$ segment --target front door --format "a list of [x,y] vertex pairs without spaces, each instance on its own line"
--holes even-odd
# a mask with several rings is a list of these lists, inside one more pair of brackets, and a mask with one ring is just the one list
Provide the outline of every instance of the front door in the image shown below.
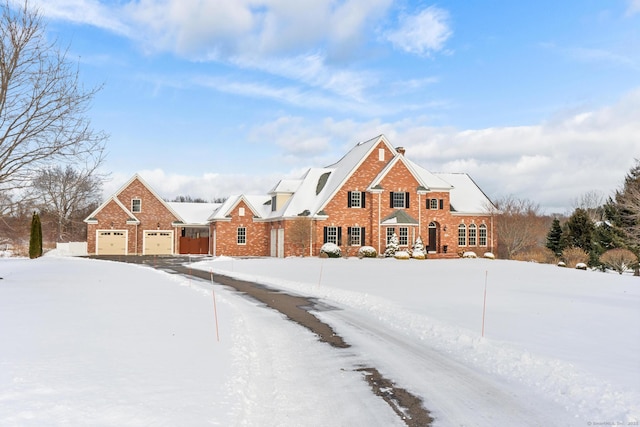
[[435,223],[431,222],[429,225],[428,230],[428,244],[427,251],[430,252],[436,252],[437,250],[437,227]]

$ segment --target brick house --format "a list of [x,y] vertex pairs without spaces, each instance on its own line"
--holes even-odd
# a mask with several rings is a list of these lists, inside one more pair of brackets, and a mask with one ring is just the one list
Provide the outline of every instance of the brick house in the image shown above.
[[277,183],[267,195],[249,197],[242,195],[232,197],[209,217],[212,237],[210,251],[212,255],[240,256],[245,255],[270,256],[317,255],[323,243],[332,242],[355,252],[361,246],[372,246],[380,253],[384,252],[388,239],[395,233],[399,238],[401,247],[410,247],[419,235],[432,256],[455,256],[462,251],[474,251],[480,254],[489,251],[495,251],[497,239],[494,230],[494,219],[490,213],[491,201],[467,174],[434,174],[410,161],[402,148],[394,148],[383,135],[357,145],[335,164],[322,168],[311,168],[298,180],[283,180]]
[[[266,256],[317,255],[325,242],[334,242],[353,254],[361,246],[371,246],[382,254],[390,237],[396,233],[401,247],[411,247],[419,235],[431,257],[457,256],[461,251],[495,252],[497,239],[490,200],[467,174],[432,173],[409,160],[403,148],[396,148],[382,135],[358,144],[336,163],[323,168],[311,168],[299,179],[280,180],[266,195],[238,195],[230,197],[221,205],[207,206],[203,211],[210,208],[208,218],[189,221],[177,213],[185,207],[164,202],[137,176],[109,199],[88,218],[89,236],[88,248],[91,254],[102,231],[108,234],[110,221],[118,226],[111,229],[132,233],[142,241],[153,238],[145,233],[163,230],[173,236],[174,246],[171,253],[186,253],[176,236],[191,228],[202,230],[202,223],[208,224],[208,250],[204,252],[214,256]],[[144,213],[152,216],[142,216],[143,212],[134,212],[134,194],[143,194],[156,199]],[[147,245],[140,251],[129,238],[129,253],[146,253]],[[141,227],[136,221],[158,226],[157,230]],[[116,224],[112,216],[118,217],[120,222]]]
[[207,254],[209,245],[209,229],[207,219],[211,212],[218,208],[219,204],[203,203],[187,203],[165,202],[137,173],[84,220],[87,225],[87,249],[89,254],[104,255],[162,255],[182,253]]

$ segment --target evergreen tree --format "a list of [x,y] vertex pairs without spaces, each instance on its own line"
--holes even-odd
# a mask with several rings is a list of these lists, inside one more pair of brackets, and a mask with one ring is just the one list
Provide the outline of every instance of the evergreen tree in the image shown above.
[[398,236],[394,233],[390,239],[389,242],[386,247],[384,254],[385,257],[391,257],[395,255],[399,248],[399,241]]
[[29,249],[29,255],[31,259],[37,258],[42,256],[43,252],[42,237],[42,229],[39,215],[35,211],[32,217],[31,230]]
[[577,208],[567,222],[568,236],[569,245],[572,247],[577,247],[582,249],[589,254],[592,250],[592,241],[594,230],[594,225],[586,211],[581,208]]
[[554,218],[552,225],[547,235],[546,247],[552,251],[556,256],[560,256],[565,247],[565,242],[563,238],[563,231],[560,222],[557,218]]

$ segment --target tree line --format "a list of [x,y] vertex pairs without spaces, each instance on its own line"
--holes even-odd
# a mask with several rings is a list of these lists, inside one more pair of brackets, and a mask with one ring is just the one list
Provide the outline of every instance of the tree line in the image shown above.
[[543,215],[538,205],[531,201],[508,196],[494,202],[498,237],[498,254],[499,258],[544,262],[560,262],[573,265],[580,263],[596,268],[610,268],[616,270],[627,268],[635,268],[637,273],[640,250],[640,160],[636,160],[624,179],[622,186],[607,198],[595,192],[586,193],[576,201],[573,212],[569,215]]

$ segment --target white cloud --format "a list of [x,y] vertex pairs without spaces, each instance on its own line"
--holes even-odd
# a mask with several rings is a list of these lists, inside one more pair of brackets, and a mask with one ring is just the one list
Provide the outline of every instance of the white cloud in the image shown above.
[[[317,122],[288,117],[256,129],[256,134],[263,138],[275,138],[287,157],[294,158],[296,165],[325,166],[336,161],[357,143],[382,133],[386,135],[392,144],[405,147],[409,158],[433,172],[468,172],[491,198],[497,198],[511,194],[534,201],[550,212],[565,212],[570,210],[575,199],[590,191],[597,191],[607,195],[618,189],[633,163],[633,159],[640,157],[640,90],[636,90],[609,107],[555,117],[551,120],[537,125],[466,130],[426,126],[412,120],[389,123],[377,121],[359,122],[352,120],[337,121],[329,119]],[[299,144],[305,150],[295,150],[295,144]]]
[[444,47],[445,43],[452,34],[449,21],[450,21],[448,11],[434,6],[430,6],[419,13],[415,15],[403,15],[400,19],[399,28],[386,34],[387,39],[396,47],[407,52],[418,55],[429,56],[434,52],[441,51]]
[[640,0],[628,0],[628,6],[627,13],[628,15],[632,15],[640,12]]

